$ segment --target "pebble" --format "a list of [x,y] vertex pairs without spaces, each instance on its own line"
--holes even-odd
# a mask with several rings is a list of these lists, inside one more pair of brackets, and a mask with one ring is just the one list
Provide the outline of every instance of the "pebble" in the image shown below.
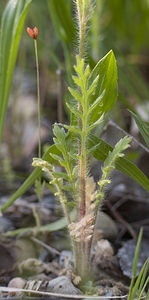
[[73,256],[72,252],[67,250],[63,250],[63,252],[62,250],[59,258],[59,262],[60,266],[65,266],[65,262],[68,258],[69,262],[72,262],[73,260]]
[[101,230],[102,232],[102,236],[104,239],[113,240],[117,237],[118,231],[118,230],[114,221],[105,213],[100,211],[99,213],[98,211],[96,223],[95,230]]
[[12,222],[10,220],[3,216],[0,216],[0,233],[2,233],[13,230],[14,228]]
[[[130,278],[132,278],[132,269],[133,261],[135,253],[136,247],[136,241],[132,240],[129,240],[128,242],[127,240],[119,250],[117,255],[119,259],[120,263],[120,266],[123,272],[123,274]],[[141,244],[139,257],[138,260],[136,276],[138,276],[141,269],[143,265],[148,257],[149,251],[149,241],[147,240],[142,240]]]
[[81,294],[81,291],[72,284],[71,279],[67,276],[60,276],[50,281],[46,289],[46,292],[50,292],[64,294],[77,295]]

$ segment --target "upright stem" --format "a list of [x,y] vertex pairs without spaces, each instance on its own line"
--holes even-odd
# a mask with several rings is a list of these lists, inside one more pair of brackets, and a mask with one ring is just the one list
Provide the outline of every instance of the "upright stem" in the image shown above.
[[[79,175],[78,173],[80,180],[80,201],[79,218],[81,219],[85,214],[85,202],[86,182],[86,159],[84,156],[84,144],[82,140],[82,144],[81,146],[81,141],[79,141],[78,146],[78,153],[80,157],[81,155],[81,160],[79,163]],[[85,5],[85,1],[83,0],[76,0],[77,9],[78,13],[79,27],[79,54],[81,58],[84,58],[85,50],[85,44],[86,24]],[[78,125],[81,130],[82,130],[82,124],[81,119],[78,119]],[[78,103],[78,107],[80,112],[82,111],[82,107],[80,103]]]
[[79,216],[80,214],[80,219],[85,215],[86,209],[86,170],[87,166],[86,149],[86,124],[87,123],[83,122],[82,135],[81,145],[81,149],[80,170],[80,179],[81,197],[80,209]]
[[79,26],[79,54],[81,58],[84,58],[85,50],[85,42],[86,26],[86,22],[85,7],[84,0],[76,0],[77,10],[78,14]]
[[41,158],[41,124],[40,109],[40,93],[39,78],[39,66],[38,55],[37,44],[37,40],[34,39],[35,52],[36,62],[37,79],[37,90],[38,106],[38,129],[39,133],[38,146],[38,157]]
[[[86,212],[86,181],[87,165],[86,144],[87,140],[86,125],[86,116],[84,116],[84,120],[82,121],[79,117],[78,122],[79,129],[82,131],[82,135],[81,139],[78,144],[78,154],[80,158],[79,162],[78,171],[78,177],[80,181],[80,197],[79,218],[80,220],[85,216]],[[79,55],[81,59],[83,59],[85,55],[85,47],[86,27],[88,18],[88,14],[90,5],[90,0],[76,0],[77,9],[78,13],[79,27]],[[80,264],[80,268],[76,271],[81,275],[82,279],[85,278],[89,271],[89,259],[90,255],[89,250],[88,243],[84,241],[82,241],[80,247],[80,257],[76,259],[78,260]],[[78,104],[78,108],[81,114],[83,109],[80,101]],[[86,103],[86,107],[85,109],[87,113],[87,100],[85,96],[84,99],[84,103]],[[79,249],[79,244],[78,246],[78,251]]]

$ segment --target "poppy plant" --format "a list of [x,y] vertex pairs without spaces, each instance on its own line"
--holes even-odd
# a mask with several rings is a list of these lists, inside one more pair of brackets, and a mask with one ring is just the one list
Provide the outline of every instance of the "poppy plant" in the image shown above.
[[37,39],[38,35],[38,29],[39,28],[35,27],[32,29],[29,27],[27,27],[27,31],[30,36],[35,40]]

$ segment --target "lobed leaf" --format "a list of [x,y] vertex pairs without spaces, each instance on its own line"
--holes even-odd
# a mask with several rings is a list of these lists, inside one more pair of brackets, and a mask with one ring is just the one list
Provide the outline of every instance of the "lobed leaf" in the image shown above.
[[79,112],[77,107],[76,104],[72,105],[71,103],[71,105],[68,103],[66,103],[67,106],[71,112],[81,119],[82,119],[82,114]]
[[81,103],[82,103],[82,97],[80,93],[81,92],[79,92],[75,89],[69,87],[68,89],[71,94],[74,98],[76,100]]
[[54,154],[50,154],[51,157],[56,161],[57,160],[61,165],[61,166],[65,167],[66,166],[66,162],[63,160],[61,156]]
[[115,165],[115,160],[119,157],[121,157],[125,155],[120,152],[122,152],[130,146],[131,138],[127,136],[125,136],[125,137],[119,140],[118,143],[117,143],[112,151],[109,151],[108,155],[104,162],[104,167],[108,167],[113,165],[114,163]]
[[78,77],[74,75],[73,74],[72,78],[75,84],[79,87],[81,87],[81,79]]
[[64,128],[59,128],[61,127],[57,124],[54,124],[54,128],[53,131],[55,135],[59,142],[61,142],[63,144],[65,140],[66,136],[66,134]]
[[75,133],[74,134],[82,136],[80,135],[82,135],[82,131],[77,127],[79,126],[74,126],[64,125],[67,130],[68,128],[69,132]]
[[62,179],[68,180],[68,175],[67,174],[63,172],[57,172],[59,171],[53,173],[55,177],[60,178],[64,178]]
[[[118,158],[115,165],[117,169],[129,176],[129,177],[133,179],[139,184],[147,191],[149,192],[149,180],[143,172],[133,163],[127,159],[120,157],[122,158]],[[90,134],[88,148],[93,147],[93,146],[98,144],[98,146],[95,151],[92,152],[92,155],[98,160],[103,161],[105,160],[107,156],[109,151],[112,151],[112,147],[104,141],[101,139],[97,137],[92,134]]]

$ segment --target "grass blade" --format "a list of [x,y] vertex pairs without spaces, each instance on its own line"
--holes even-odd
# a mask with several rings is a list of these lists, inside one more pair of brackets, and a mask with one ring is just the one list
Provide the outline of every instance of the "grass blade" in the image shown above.
[[149,279],[149,275],[146,280],[146,276],[148,271],[149,265],[149,260],[148,258],[144,265],[144,269],[141,280],[139,285],[138,300],[140,300],[144,292],[146,287],[148,285]]
[[7,5],[4,11],[1,23],[0,47],[0,144],[1,144],[3,128],[7,111],[8,99],[10,91],[15,64],[22,31],[26,15],[30,4],[31,4],[32,0],[10,0]]
[[134,284],[136,276],[137,267],[139,254],[140,250],[141,242],[143,233],[143,229],[141,227],[137,243],[134,257],[133,261],[132,272],[132,278],[129,290],[128,300],[134,299],[132,297],[132,295],[135,295],[135,293],[138,287],[136,283],[134,287]]

